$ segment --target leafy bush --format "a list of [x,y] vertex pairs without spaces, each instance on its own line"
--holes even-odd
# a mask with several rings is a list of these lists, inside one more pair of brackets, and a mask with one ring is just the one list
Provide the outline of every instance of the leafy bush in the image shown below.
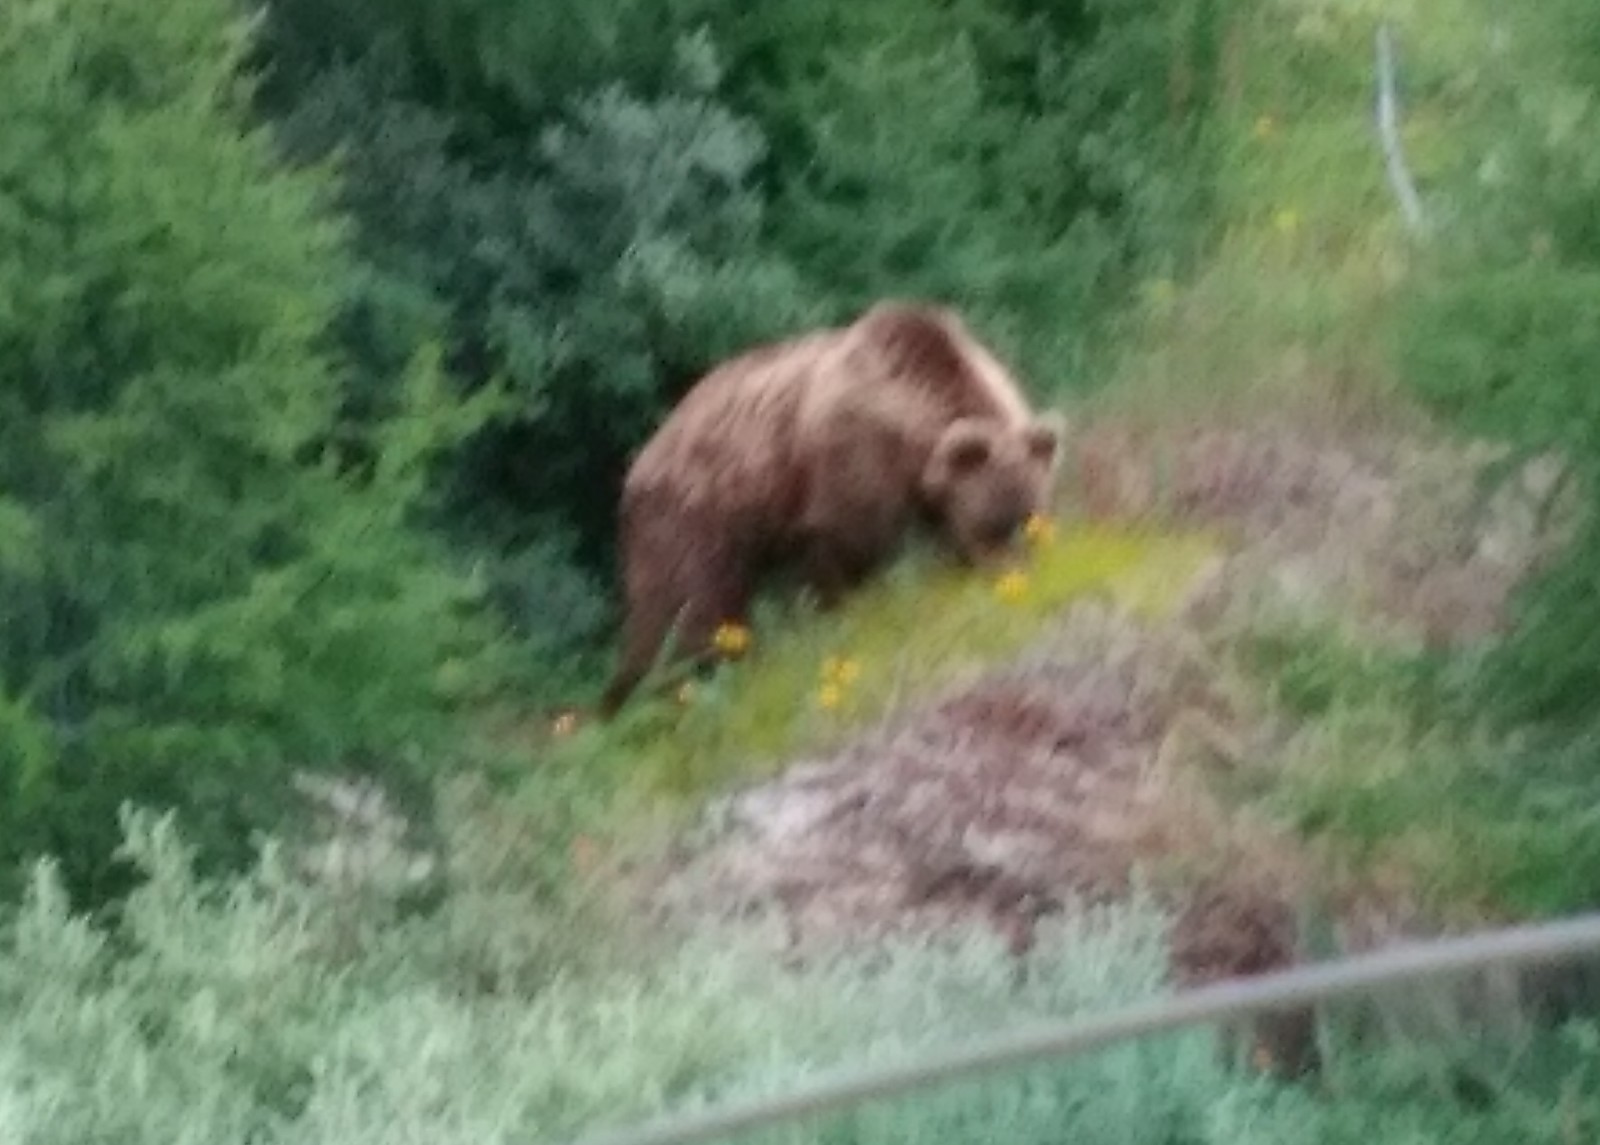
[[[703,1102],[778,1092],[817,1070],[852,1062],[891,1062],[1013,1023],[1093,1013],[1161,993],[1165,926],[1144,904],[1101,908],[1049,929],[1019,967],[995,938],[975,933],[932,946],[909,941],[782,971],[750,934],[705,932],[680,949],[654,951],[634,969],[561,976],[486,997],[453,984],[431,952],[448,950],[452,911],[374,926],[352,946],[347,899],[292,880],[272,850],[246,879],[215,884],[197,880],[171,822],[136,814],[127,818],[126,851],[147,877],[109,930],[70,913],[51,867],[41,864],[0,945],[0,1135],[41,1145],[97,1139],[144,1142],[237,1140],[352,1143],[403,1140],[470,1143],[547,1140]],[[1533,1042],[1515,1071],[1491,1079],[1487,1109],[1452,1094],[1438,1058],[1402,1053],[1352,1059],[1333,1079],[1335,1102],[1229,1074],[1204,1030],[1144,1040],[1076,1060],[978,1080],[759,1134],[758,1140],[912,1141],[1058,1140],[1065,1128],[1088,1142],[1354,1142],[1372,1140],[1527,1142],[1595,1128],[1598,1055],[1581,1028],[1560,1039]],[[474,916],[497,939],[525,925],[527,908]]]
[[[451,931],[449,908],[433,917],[370,928],[359,948],[348,945],[351,909],[345,898],[295,884],[273,852],[242,882],[210,885],[197,881],[170,822],[136,814],[128,820],[127,850],[149,880],[130,895],[115,932],[101,931],[70,915],[49,866],[40,867],[0,956],[0,1058],[8,1139],[48,1141],[112,1135],[130,1141],[182,1138],[353,1141],[419,1134],[438,1140],[540,1139],[706,1095],[770,1090],[816,1064],[854,1051],[880,1059],[1024,1014],[1067,1013],[1146,995],[1160,980],[1161,930],[1147,914],[1114,912],[1084,925],[1038,962],[1030,985],[1018,989],[998,943],[975,940],[948,952],[905,947],[880,968],[848,957],[793,976],[775,969],[757,947],[713,935],[620,980],[574,978],[482,1000],[460,994],[430,954]],[[513,931],[525,907],[478,918],[490,931]],[[1205,1039],[1189,1040],[1182,1069],[1207,1070]],[[1147,1063],[1146,1053],[1128,1052],[1122,1064]]]
[[389,416],[374,428],[372,464],[349,474],[319,460],[337,414],[338,377],[317,350],[352,271],[341,251],[342,232],[325,214],[326,180],[277,170],[262,134],[243,127],[241,28],[228,4],[130,0],[17,0],[0,11],[0,261],[0,711],[0,859],[50,850],[61,855],[76,889],[103,891],[116,884],[105,868],[120,800],[133,796],[186,808],[211,857],[243,856],[250,828],[271,819],[290,769],[364,760],[399,783],[425,775],[426,746],[445,726],[434,673],[449,656],[471,657],[486,640],[467,586],[408,524],[428,488],[432,455],[475,429],[484,411],[447,398],[426,345],[401,363]]
[[[426,82],[452,40],[418,40],[404,53],[376,34],[348,61],[311,69],[305,83],[270,101],[280,143],[295,162],[337,161],[343,206],[356,220],[364,274],[344,301],[340,341],[360,371],[347,403],[350,436],[359,439],[365,419],[386,408],[395,366],[419,339],[440,338],[451,376],[464,392],[502,381],[511,400],[501,416],[455,455],[437,520],[456,544],[514,566],[531,562],[570,583],[572,560],[590,574],[606,571],[611,554],[613,508],[628,453],[644,438],[667,401],[715,358],[804,321],[803,291],[782,260],[764,252],[759,236],[764,204],[750,177],[765,148],[760,129],[719,104],[716,54],[704,36],[677,37],[660,76],[597,71],[554,105],[533,96],[499,132],[485,139],[484,106],[460,92],[443,98]],[[279,22],[273,42],[277,66],[290,67],[320,46],[318,30]],[[557,613],[518,616],[569,649],[593,639],[592,630],[562,631]]]
[[[831,315],[842,318],[882,294],[940,296],[967,308],[1042,395],[1081,392],[1098,384],[1089,364],[1095,329],[1147,265],[1180,262],[1197,250],[1208,181],[1202,125],[1218,83],[1215,45],[1223,21],[1209,0],[1178,0],[1135,6],[1095,0],[1068,4],[986,3],[861,5],[791,0],[763,7],[759,18],[714,20],[730,60],[729,99],[762,122],[774,147],[764,171],[777,209],[769,214],[771,240],[825,297]],[[1169,80],[1180,72],[1192,83],[1192,101],[1168,99]],[[717,0],[688,4],[707,19]]]
[[[937,294],[965,305],[1043,390],[1086,384],[1091,319],[1127,286],[1131,260],[1166,257],[1198,224],[1206,177],[1189,163],[1206,95],[1214,90],[1219,17],[1211,0],[1169,0],[1153,11],[1107,2],[864,6],[783,0],[754,13],[722,0],[539,6],[484,0],[349,6],[331,23],[304,0],[290,0],[269,14],[267,111],[294,160],[338,159],[343,203],[355,219],[365,275],[345,298],[339,343],[360,369],[348,401],[350,438],[386,400],[395,366],[417,338],[441,338],[450,375],[466,390],[503,378],[514,400],[506,417],[456,455],[441,521],[455,544],[510,570],[531,560],[567,583],[566,558],[600,578],[611,572],[613,507],[625,462],[669,404],[703,369],[742,346],[816,322],[844,318],[877,294]],[[1175,67],[1202,97],[1175,108],[1163,92]],[[576,649],[596,632],[545,633]],[[549,565],[552,538],[568,555]]]
[[1403,366],[1419,393],[1469,431],[1509,438],[1526,452],[1556,448],[1586,469],[1590,463],[1590,438],[1600,424],[1600,401],[1585,379],[1600,350],[1600,270],[1525,263],[1477,266],[1431,286],[1410,308],[1403,330]]
[[[1481,73],[1462,98],[1472,114],[1470,160],[1450,173],[1447,224],[1416,291],[1400,311],[1396,346],[1405,377],[1433,407],[1470,431],[1511,443],[1518,459],[1553,450],[1567,468],[1566,480],[1589,504],[1600,489],[1600,413],[1592,378],[1600,344],[1600,155],[1593,142],[1600,42],[1593,6],[1564,2],[1516,12],[1507,22],[1495,79]],[[1600,681],[1600,647],[1589,636],[1600,620],[1595,570],[1600,559],[1600,522],[1587,510],[1570,547],[1521,592],[1514,635],[1482,657],[1470,703],[1504,730],[1520,728],[1522,749],[1484,797],[1519,809],[1519,819],[1537,877],[1523,892],[1544,908],[1573,908],[1600,902],[1600,857],[1588,843],[1594,826],[1580,810],[1600,798],[1594,763],[1599,728],[1593,698]]]

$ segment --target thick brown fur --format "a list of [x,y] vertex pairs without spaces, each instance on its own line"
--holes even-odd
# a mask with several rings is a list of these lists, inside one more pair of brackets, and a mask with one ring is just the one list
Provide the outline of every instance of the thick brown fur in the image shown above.
[[984,564],[1008,550],[1028,516],[1045,508],[1055,476],[1066,423],[1057,415],[1036,416],[1009,372],[949,308],[883,301],[843,328],[826,329],[748,351],[711,370],[689,391],[634,460],[623,487],[619,527],[626,612],[621,659],[600,708],[612,715],[649,670],[670,636],[680,657],[703,657],[719,624],[746,624],[756,584],[774,566],[793,565],[827,608],[886,561],[914,520],[926,516],[961,558]]

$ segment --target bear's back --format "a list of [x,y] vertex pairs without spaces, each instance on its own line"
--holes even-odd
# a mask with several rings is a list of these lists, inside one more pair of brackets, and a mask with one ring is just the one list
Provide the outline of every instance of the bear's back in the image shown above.
[[839,331],[824,330],[749,350],[720,364],[694,384],[637,456],[628,473],[624,492],[632,497],[669,495],[685,507],[714,508],[727,514],[746,509],[766,511],[793,477],[790,450],[793,427],[810,374]]
[[1027,401],[1008,369],[972,335],[954,312],[934,305],[889,301],[876,304],[825,346],[816,372],[820,382],[805,393],[802,437],[830,436],[843,423],[871,424],[902,438],[921,451],[957,418],[976,418],[1020,426],[1031,417]]

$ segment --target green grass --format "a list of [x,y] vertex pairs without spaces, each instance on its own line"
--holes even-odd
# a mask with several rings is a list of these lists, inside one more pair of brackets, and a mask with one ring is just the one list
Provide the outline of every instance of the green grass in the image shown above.
[[1235,18],[1238,43],[1237,101],[1225,106],[1212,128],[1219,150],[1214,247],[1201,265],[1170,291],[1155,291],[1129,330],[1120,370],[1099,399],[1115,411],[1137,416],[1238,418],[1274,410],[1312,418],[1364,419],[1409,416],[1384,349],[1395,291],[1403,288],[1415,254],[1388,184],[1374,124],[1374,36],[1380,17],[1391,22],[1399,52],[1401,119],[1409,165],[1424,195],[1439,181],[1460,178],[1477,159],[1459,131],[1459,106],[1486,60],[1488,33],[1476,0],[1415,0],[1411,3],[1311,0],[1241,5]]
[[1239,648],[1247,669],[1285,712],[1300,721],[1300,731],[1275,759],[1269,785],[1246,798],[1319,849],[1327,862],[1366,873],[1401,872],[1426,907],[1438,917],[1471,919],[1537,917],[1590,907],[1598,901],[1592,873],[1600,869],[1600,806],[1595,799],[1597,785],[1583,751],[1549,752],[1535,759],[1475,730],[1472,713],[1454,687],[1460,662],[1386,648],[1315,624],[1256,631]]
[[[1278,411],[1303,423],[1365,426],[1423,425],[1392,356],[1402,298],[1424,285],[1426,243],[1407,234],[1387,179],[1375,125],[1375,35],[1380,19],[1390,22],[1398,54],[1401,133],[1413,178],[1434,216],[1469,189],[1484,158],[1482,125],[1493,119],[1494,76],[1517,75],[1517,98],[1532,110],[1557,98],[1548,69],[1513,32],[1504,51],[1494,46],[1504,15],[1485,0],[1279,0],[1239,6],[1238,100],[1214,124],[1223,154],[1216,191],[1215,247],[1191,275],[1150,286],[1126,343],[1121,369],[1099,400],[1119,416],[1169,423],[1191,418],[1246,425]],[[1477,731],[1474,711],[1447,707],[1430,665],[1330,632],[1303,631],[1288,639],[1280,632],[1236,649],[1254,664],[1254,679],[1301,724],[1293,749],[1265,764],[1248,799],[1275,813],[1334,863],[1403,871],[1436,910],[1497,915],[1545,914],[1593,904],[1600,853],[1595,783],[1582,767],[1582,751],[1531,756]]]
[[[640,713],[614,727],[583,730],[557,750],[588,758],[606,757],[628,771],[625,784],[644,796],[692,796],[734,779],[769,773],[797,752],[819,749],[883,716],[898,705],[1014,655],[1072,600],[1101,595],[1138,614],[1159,614],[1175,603],[1218,544],[1210,537],[1073,524],[1036,547],[1011,581],[972,574],[932,555],[902,562],[827,616],[792,616],[759,625],[748,653],[692,686],[687,701],[668,699],[642,704]],[[843,662],[851,666],[843,679],[834,668]]]
[[[1373,121],[1374,34],[1379,17],[1391,20],[1399,50],[1402,121],[1410,163],[1424,193],[1457,185],[1477,160],[1463,126],[1479,97],[1477,76],[1510,63],[1493,57],[1483,0],[1415,0],[1399,3],[1282,0],[1240,7],[1239,99],[1213,125],[1223,136],[1216,247],[1194,274],[1147,284],[1119,372],[1098,399],[1119,414],[1169,424],[1195,418],[1248,425],[1277,410],[1313,423],[1393,424],[1416,417],[1390,357],[1396,297],[1407,289],[1418,261],[1385,178]],[[998,600],[993,583],[930,560],[905,561],[830,616],[766,615],[749,655],[696,686],[689,703],[649,703],[615,727],[586,729],[550,748],[544,774],[580,776],[587,791],[606,790],[637,818],[749,777],[761,777],[985,666],[1004,663],[1071,600],[1102,593],[1159,613],[1219,545],[1215,538],[1064,524],[1061,538],[1033,561],[1022,600]],[[1266,808],[1339,863],[1404,869],[1439,910],[1539,913],[1582,900],[1587,837],[1599,837],[1576,776],[1560,806],[1520,788],[1506,752],[1439,708],[1423,668],[1379,647],[1317,633],[1262,637],[1236,650],[1254,663],[1256,679],[1302,726],[1291,753],[1265,767],[1250,791],[1229,795]],[[853,664],[854,679],[824,701],[828,664]]]

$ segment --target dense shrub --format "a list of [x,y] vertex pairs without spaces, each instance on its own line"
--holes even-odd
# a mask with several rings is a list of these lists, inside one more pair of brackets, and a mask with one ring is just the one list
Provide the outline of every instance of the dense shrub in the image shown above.
[[[454,542],[491,557],[502,579],[533,570],[575,587],[608,569],[615,501],[628,452],[646,436],[664,401],[716,357],[805,320],[801,289],[782,260],[765,254],[759,237],[764,204],[749,175],[765,149],[759,127],[728,112],[717,100],[718,67],[709,41],[687,33],[662,49],[666,65],[660,76],[597,69],[560,101],[504,96],[492,117],[464,81],[442,96],[428,81],[450,37],[400,50],[396,33],[375,38],[350,60],[310,70],[304,83],[270,101],[284,152],[297,163],[335,157],[342,177],[340,202],[357,221],[364,276],[345,300],[340,343],[360,370],[346,407],[349,435],[358,443],[364,420],[388,401],[395,365],[420,338],[439,337],[451,376],[464,393],[500,380],[512,399],[506,414],[457,453],[437,520]],[[585,606],[586,624],[566,628],[556,613],[512,612],[517,623],[568,650],[593,638],[600,614]],[[279,26],[275,43],[285,68],[316,46],[316,31]],[[492,60],[481,63],[484,84],[497,73]]]
[[[507,416],[457,454],[441,522],[506,584],[539,569],[561,584],[594,586],[609,577],[616,493],[625,462],[669,403],[709,364],[743,345],[814,322],[844,318],[877,294],[933,294],[965,305],[1043,391],[1088,385],[1092,320],[1125,290],[1137,265],[1174,255],[1200,219],[1206,179],[1189,168],[1214,74],[1218,16],[1211,0],[1171,0],[1154,8],[1110,2],[866,6],[786,0],[756,10],[719,0],[543,6],[480,0],[352,6],[327,25],[317,4],[275,4],[263,58],[271,78],[262,105],[292,159],[338,158],[344,204],[357,224],[365,278],[346,300],[339,343],[361,369],[347,406],[353,440],[367,411],[383,407],[394,367],[417,337],[440,337],[451,376],[466,390],[504,378],[515,401]],[[520,627],[567,648],[589,644],[606,610],[582,608],[585,623],[570,630],[554,615],[516,615]],[[1172,69],[1184,70],[1197,97],[1180,108],[1165,95]]]
[[[1597,86],[1600,81],[1600,25],[1592,5],[1564,1],[1512,14],[1502,29],[1502,65],[1463,96],[1474,147],[1465,149],[1471,160],[1443,186],[1439,201],[1451,207],[1418,287],[1398,315],[1399,360],[1409,381],[1438,410],[1469,431],[1512,443],[1517,459],[1554,450],[1566,465],[1569,485],[1590,500],[1600,489],[1600,401],[1592,378],[1600,347],[1600,153],[1594,142]],[[1502,728],[1521,728],[1524,753],[1509,764],[1486,797],[1500,807],[1516,806],[1539,844],[1526,854],[1539,878],[1526,891],[1541,909],[1600,904],[1600,853],[1593,845],[1600,723],[1593,697],[1600,686],[1600,644],[1591,636],[1600,625],[1600,522],[1587,510],[1572,546],[1521,593],[1513,636],[1486,655],[1465,696],[1474,711],[1494,716]]]
[[[131,816],[126,849],[149,878],[129,899],[113,930],[94,926],[69,912],[50,868],[40,867],[0,946],[0,1137],[40,1144],[110,1139],[132,1144],[179,1141],[483,1143],[550,1140],[700,1102],[781,1092],[815,1071],[850,1063],[895,1061],[1014,1023],[1097,1012],[1161,993],[1164,924],[1142,904],[1090,912],[1073,924],[1049,929],[1019,968],[993,936],[971,933],[935,947],[910,941],[783,971],[750,935],[709,932],[620,979],[608,971],[557,977],[486,997],[453,985],[447,972],[462,933],[448,903],[435,916],[375,927],[355,946],[348,898],[293,882],[271,851],[248,879],[213,885],[197,880],[170,822]],[[870,1142],[1057,1141],[1177,1143],[1431,1141],[1502,1143],[1578,1138],[1595,1127],[1599,1055],[1581,1028],[1554,1040],[1530,1042],[1515,1067],[1458,1097],[1438,1059],[1398,1053],[1354,1060],[1331,1081],[1344,1098],[1335,1104],[1229,1073],[1205,1030],[1123,1044],[1084,1058],[939,1089],[760,1134],[757,1140]],[[527,906],[474,916],[484,943],[521,932]]]
[[322,767],[359,757],[397,781],[420,778],[421,751],[443,726],[434,673],[449,656],[471,657],[483,644],[469,592],[407,520],[428,492],[430,456],[473,429],[480,414],[445,397],[426,345],[395,365],[389,416],[374,427],[376,463],[349,475],[319,460],[337,414],[338,377],[317,350],[353,270],[341,249],[341,229],[325,214],[326,180],[276,169],[263,134],[246,126],[237,66],[242,30],[225,1],[15,0],[0,16],[0,370],[0,860],[49,849],[63,860],[76,888],[103,890],[118,802],[132,796],[186,808],[210,856],[244,855],[250,828],[271,818],[290,766]]

